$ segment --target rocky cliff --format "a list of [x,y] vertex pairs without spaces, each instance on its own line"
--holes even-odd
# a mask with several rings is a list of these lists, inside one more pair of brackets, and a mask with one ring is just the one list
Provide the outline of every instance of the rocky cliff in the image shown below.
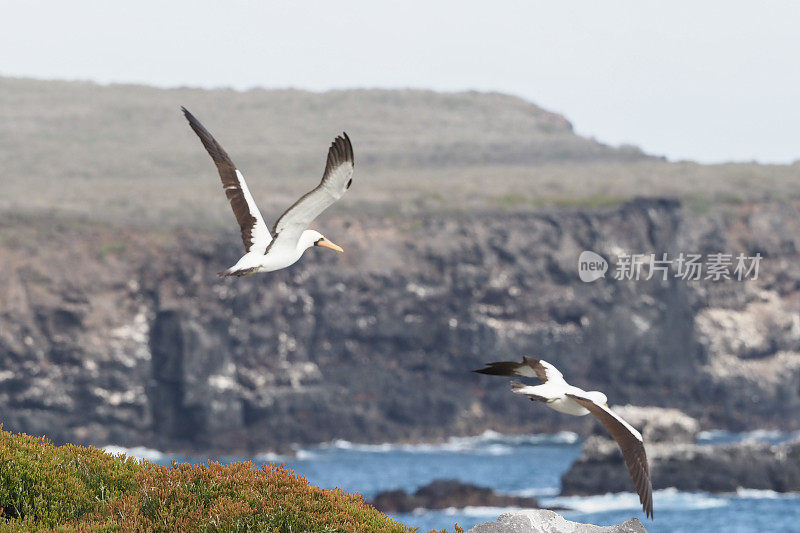
[[[699,213],[667,200],[638,200],[618,206],[594,209],[547,208],[527,213],[491,212],[406,218],[388,215],[324,220],[324,233],[347,249],[345,255],[311,251],[294,267],[277,273],[232,280],[217,279],[215,272],[237,260],[240,249],[236,235],[127,229],[55,218],[12,217],[0,221],[0,420],[6,429],[47,435],[59,442],[142,444],[163,449],[254,452],[338,438],[359,441],[407,441],[476,433],[488,428],[504,431],[589,430],[590,419],[559,416],[508,393],[506,382],[468,372],[488,361],[534,355],[552,361],[578,386],[603,389],[612,402],[677,407],[700,419],[703,427],[800,429],[799,212],[794,204],[775,202],[743,205]],[[622,253],[759,253],[763,256],[757,281],[615,280],[610,270],[605,279],[585,284],[577,276],[577,257],[585,249],[613,260]]]

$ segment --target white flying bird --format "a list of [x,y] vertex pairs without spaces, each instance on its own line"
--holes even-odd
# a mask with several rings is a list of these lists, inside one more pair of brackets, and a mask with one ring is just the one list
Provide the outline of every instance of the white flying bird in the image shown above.
[[288,267],[300,259],[305,250],[313,246],[325,247],[341,252],[342,248],[327,239],[317,231],[306,229],[311,222],[328,207],[337,201],[351,185],[354,166],[353,148],[346,133],[336,138],[329,149],[326,167],[320,184],[302,197],[279,217],[271,233],[251,195],[243,176],[222,147],[196,118],[187,109],[181,108],[191,127],[198,136],[217,167],[223,187],[240,227],[246,253],[236,264],[218,275],[223,276],[243,276],[261,272],[269,272]]
[[543,360],[523,356],[523,362],[500,362],[488,363],[486,367],[475,372],[492,375],[538,378],[542,384],[534,386],[528,386],[516,381],[511,382],[512,392],[527,396],[533,401],[543,402],[556,411],[577,416],[581,416],[591,413],[598,419],[614,438],[621,450],[630,475],[633,480],[645,514],[652,519],[653,514],[652,487],[642,435],[608,407],[606,394],[598,391],[585,391],[566,382],[560,372],[553,365]]

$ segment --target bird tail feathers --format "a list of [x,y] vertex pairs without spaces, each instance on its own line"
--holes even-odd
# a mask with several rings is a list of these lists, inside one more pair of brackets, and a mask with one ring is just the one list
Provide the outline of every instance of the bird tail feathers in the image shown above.
[[231,277],[233,276],[238,277],[242,277],[251,275],[256,273],[258,269],[255,267],[251,268],[239,269],[235,270],[232,268],[216,273],[220,277]]
[[543,402],[548,403],[549,401],[548,397],[537,394],[536,393],[537,388],[532,386],[528,386],[518,381],[511,381],[510,384],[512,392],[525,395],[532,401],[537,402]]

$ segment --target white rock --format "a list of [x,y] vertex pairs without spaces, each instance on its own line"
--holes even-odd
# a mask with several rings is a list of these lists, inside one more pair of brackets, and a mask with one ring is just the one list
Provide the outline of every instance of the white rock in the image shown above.
[[469,530],[468,533],[647,533],[645,528],[638,519],[633,518],[621,524],[610,526],[599,526],[568,521],[558,514],[550,510],[538,509],[504,514],[499,517],[497,521],[479,524]]

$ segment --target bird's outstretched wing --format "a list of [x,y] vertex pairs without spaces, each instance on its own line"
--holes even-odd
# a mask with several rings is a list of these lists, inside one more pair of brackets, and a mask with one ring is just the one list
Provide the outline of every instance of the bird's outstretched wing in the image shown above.
[[225,192],[241,230],[241,235],[246,251],[264,253],[272,238],[261,214],[251,195],[244,178],[225,151],[203,125],[186,108],[182,107],[183,112],[191,127],[198,136],[217,167],[222,183]]
[[354,158],[352,146],[348,135],[344,133],[334,140],[329,149],[326,167],[320,184],[302,197],[283,213],[277,221],[273,229],[277,245],[278,241],[290,243],[294,246],[302,233],[317,216],[343,196],[352,184],[352,177],[354,169]]
[[587,409],[599,420],[612,436],[621,450],[630,475],[633,480],[645,513],[649,518],[653,518],[653,506],[652,487],[645,449],[641,434],[615,413],[608,406],[598,404],[589,398],[578,394],[566,393],[569,397]]
[[507,361],[488,363],[485,368],[473,371],[474,372],[491,375],[524,377],[531,378],[539,378],[542,383],[553,382],[564,382],[563,375],[551,364],[543,360],[525,356],[522,362],[515,362]]

